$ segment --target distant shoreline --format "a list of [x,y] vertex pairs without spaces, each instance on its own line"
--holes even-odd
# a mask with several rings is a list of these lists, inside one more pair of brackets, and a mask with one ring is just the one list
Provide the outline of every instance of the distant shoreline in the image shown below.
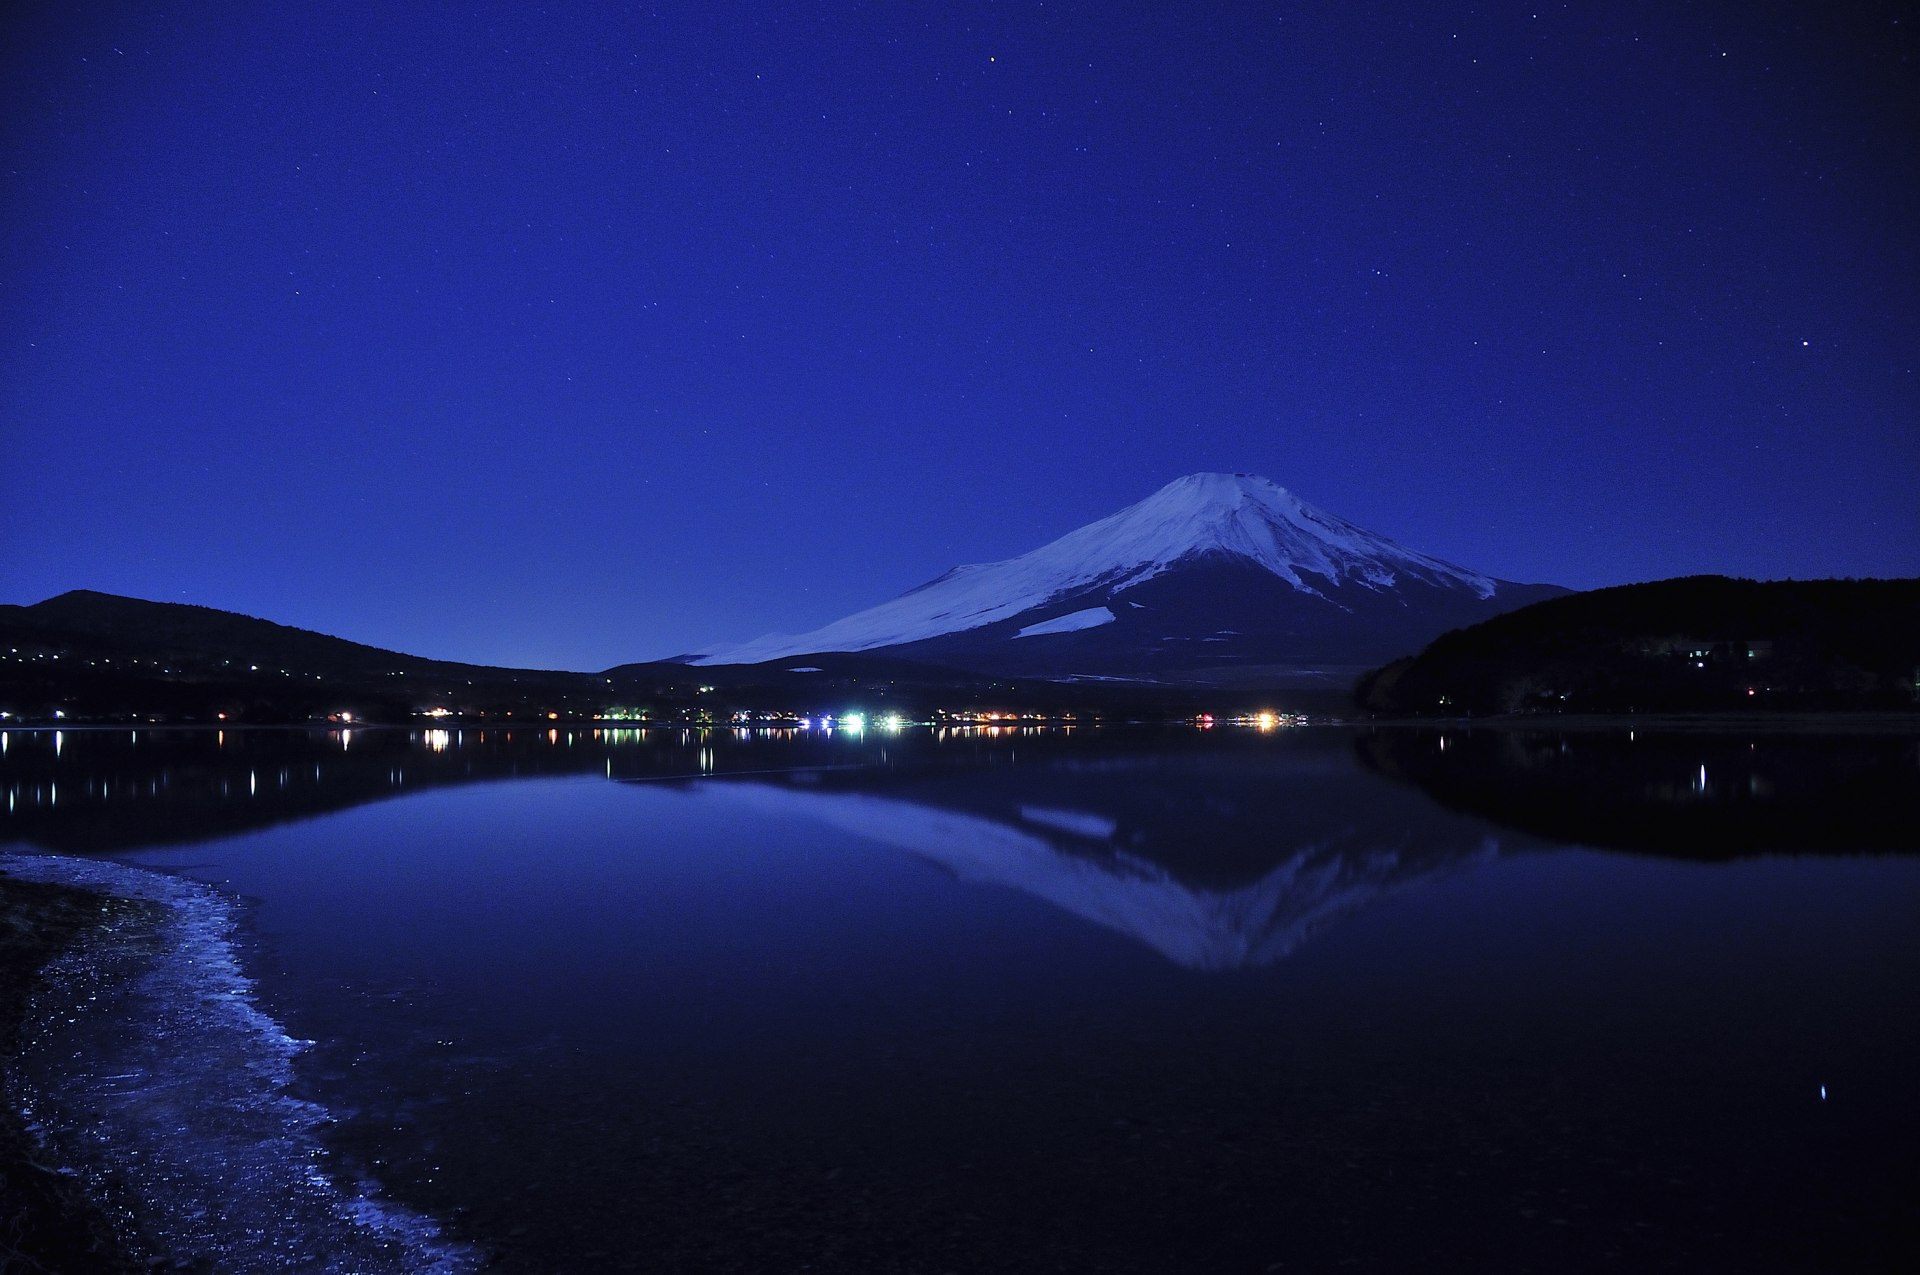
[[1344,724],[1356,726],[1439,729],[1558,730],[1588,732],[1642,729],[1675,732],[1723,733],[1733,731],[1760,733],[1849,734],[1920,734],[1920,712],[1850,711],[1603,714],[1507,714],[1478,717],[1426,717],[1354,718]]
[[[1350,728],[1390,728],[1602,731],[1632,729],[1673,731],[1793,733],[1920,733],[1920,712],[1826,710],[1822,711],[1759,711],[1630,713],[1506,714],[1479,716],[1335,716],[1309,721],[1305,725]],[[493,718],[401,722],[157,722],[134,720],[114,722],[8,722],[0,729],[23,732],[190,731],[311,732],[482,729],[545,731],[550,729],[685,730],[731,730],[744,728],[735,722],[693,723],[592,718],[549,720]],[[1068,722],[1052,719],[1004,724],[1026,728],[1119,729],[1200,729],[1185,717],[1162,719],[1121,719]],[[1227,729],[1257,729],[1241,723],[1221,723]],[[745,729],[779,729],[756,722]]]

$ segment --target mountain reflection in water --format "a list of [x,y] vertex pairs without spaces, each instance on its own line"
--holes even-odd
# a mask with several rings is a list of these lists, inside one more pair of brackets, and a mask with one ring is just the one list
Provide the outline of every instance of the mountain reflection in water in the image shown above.
[[[1259,856],[1235,854],[1236,866],[1258,874],[1241,884],[1220,884],[1179,871],[1172,863],[1204,864],[1209,846],[1220,846],[1237,830],[1234,817],[1217,815],[1168,837],[1147,826],[1124,824],[1116,806],[1106,812],[1021,805],[1012,811],[974,812],[904,795],[884,795],[824,784],[743,782],[729,787],[728,799],[779,817],[807,819],[924,857],[947,868],[963,880],[1017,889],[1143,943],[1183,966],[1195,969],[1226,969],[1278,961],[1319,928],[1403,883],[1498,853],[1497,842],[1455,826],[1438,833],[1359,824],[1309,834],[1287,824],[1283,807],[1267,811]],[[1102,778],[1167,782],[1173,778],[1144,766],[1117,768]],[[1211,795],[1184,785],[1176,790],[1205,809]]]

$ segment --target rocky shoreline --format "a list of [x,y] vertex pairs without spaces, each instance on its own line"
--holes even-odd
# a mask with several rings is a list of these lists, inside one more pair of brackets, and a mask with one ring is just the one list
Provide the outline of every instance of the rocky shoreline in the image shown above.
[[369,1275],[467,1272],[482,1255],[448,1237],[436,1220],[381,1197],[376,1184],[349,1166],[335,1166],[323,1135],[332,1115],[296,1090],[293,1062],[306,1046],[259,1006],[240,949],[239,902],[201,883],[92,857],[0,855],[0,1032],[5,1036],[0,1109],[0,1271],[106,1273],[161,1268],[235,1272],[294,1268]]
[[41,1145],[22,1119],[6,1078],[19,1049],[27,1010],[46,966],[97,927],[153,905],[58,884],[27,881],[0,875],[0,1202],[0,1267],[27,1272],[93,1271],[106,1275],[139,1269],[117,1240],[107,1217],[87,1197],[78,1179],[43,1161]]

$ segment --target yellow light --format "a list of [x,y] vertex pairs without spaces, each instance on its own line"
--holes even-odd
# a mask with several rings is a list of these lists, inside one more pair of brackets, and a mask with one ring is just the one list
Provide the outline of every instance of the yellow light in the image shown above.
[[1256,727],[1262,731],[1270,731],[1276,728],[1278,721],[1277,715],[1271,711],[1262,711],[1256,715]]

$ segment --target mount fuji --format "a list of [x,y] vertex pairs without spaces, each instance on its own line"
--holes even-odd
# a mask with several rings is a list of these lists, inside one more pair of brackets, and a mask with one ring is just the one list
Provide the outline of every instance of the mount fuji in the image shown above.
[[955,569],[890,601],[803,634],[768,636],[742,645],[681,657],[696,665],[759,664],[830,652],[870,652],[997,676],[1159,682],[1321,684],[1416,650],[1441,633],[1567,591],[1557,586],[1508,582],[1411,550],[1310,505],[1267,479],[1243,474],[1201,473],[1176,480],[1142,501],[1017,558]]

